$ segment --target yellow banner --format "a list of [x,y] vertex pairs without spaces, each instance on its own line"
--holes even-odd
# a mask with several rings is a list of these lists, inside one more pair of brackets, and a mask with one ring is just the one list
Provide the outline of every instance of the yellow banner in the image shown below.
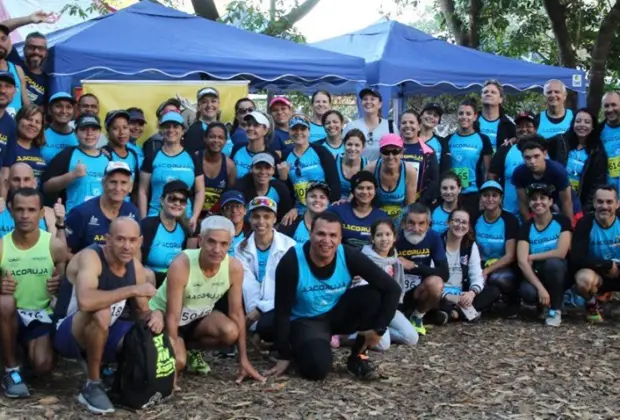
[[196,94],[203,87],[214,87],[220,92],[221,122],[232,122],[234,118],[234,106],[236,101],[248,95],[248,82],[224,82],[186,81],[173,82],[161,81],[104,81],[90,80],[82,82],[82,93],[92,93],[98,97],[100,105],[100,117],[103,123],[106,113],[111,110],[124,109],[135,107],[142,108],[147,122],[143,137],[138,140],[140,144],[157,132],[158,126],[155,113],[160,104],[166,100],[173,97],[180,99],[186,109],[196,109]]

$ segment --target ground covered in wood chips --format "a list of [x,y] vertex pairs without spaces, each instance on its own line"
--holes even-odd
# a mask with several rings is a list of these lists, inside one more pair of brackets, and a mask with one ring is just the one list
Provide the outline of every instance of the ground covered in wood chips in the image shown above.
[[[362,383],[349,376],[345,370],[346,349],[337,350],[333,372],[326,381],[315,383],[302,380],[294,374],[263,384],[248,382],[238,386],[234,382],[237,365],[233,359],[211,359],[212,374],[204,378],[186,375],[182,377],[183,391],[150,411],[137,413],[119,410],[108,418],[175,419],[342,419],[551,419],[616,419],[620,417],[620,301],[607,304],[605,322],[600,325],[587,325],[581,313],[567,314],[560,328],[545,327],[535,320],[515,320],[485,319],[474,325],[455,324],[432,329],[415,347],[394,346],[384,354],[371,354],[372,359],[387,378],[374,383]],[[77,404],[76,394],[85,376],[74,363],[62,361],[52,379],[31,383],[33,394],[30,399],[15,401],[0,397],[0,419],[78,419],[92,417]],[[271,366],[270,362],[253,352],[252,359],[261,371]]]

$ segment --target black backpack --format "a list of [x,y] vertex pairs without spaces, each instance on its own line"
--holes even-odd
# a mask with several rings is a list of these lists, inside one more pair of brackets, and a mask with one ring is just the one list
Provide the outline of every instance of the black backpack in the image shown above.
[[118,360],[118,366],[114,381],[114,390],[118,404],[133,409],[145,409],[153,406],[172,394],[175,369],[176,364],[173,349],[168,336],[164,333],[154,335],[144,321],[138,321],[125,336],[121,353]]

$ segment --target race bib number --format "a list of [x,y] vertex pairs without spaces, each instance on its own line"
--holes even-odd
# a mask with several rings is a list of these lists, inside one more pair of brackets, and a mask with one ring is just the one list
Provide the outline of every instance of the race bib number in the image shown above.
[[25,326],[28,326],[31,322],[36,321],[47,324],[52,322],[50,317],[45,309],[38,310],[34,310],[18,309],[17,312]]
[[419,276],[415,275],[405,275],[404,284],[405,292],[406,292],[416,287],[420,284],[422,279]]
[[484,267],[486,268],[489,267],[499,260],[500,259],[489,259],[484,263]]
[[402,207],[398,205],[385,205],[381,206],[381,208],[385,213],[392,218],[396,218],[399,217],[402,211]]
[[111,314],[110,326],[112,326],[115,322],[121,315],[122,314],[125,307],[126,301],[124,300],[122,301],[114,304],[110,306]]
[[469,169],[467,168],[454,168],[453,170],[460,179],[461,179],[462,187],[464,189],[468,188],[470,184]]
[[579,190],[580,182],[579,180],[575,180],[571,179],[570,182],[571,187],[573,190],[573,191],[577,193]]
[[213,308],[209,308],[198,310],[194,310],[184,307],[182,310],[180,319],[179,326],[184,326],[194,321],[202,318],[210,314]]
[[221,194],[216,192],[206,191],[205,192],[205,201],[203,206],[203,210],[208,211],[210,211],[214,205],[218,202],[219,199]]
[[608,169],[610,177],[615,178],[616,178],[620,177],[620,156],[616,156],[618,157],[609,158],[608,161]]
[[295,194],[297,198],[297,199],[301,204],[306,205],[306,194],[307,188],[309,183],[306,181],[302,181],[304,182],[299,182],[294,185]]

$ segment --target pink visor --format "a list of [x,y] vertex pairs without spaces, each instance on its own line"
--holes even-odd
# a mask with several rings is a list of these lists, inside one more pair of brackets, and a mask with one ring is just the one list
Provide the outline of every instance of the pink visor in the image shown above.
[[386,134],[382,136],[379,142],[379,145],[380,149],[381,149],[388,146],[392,146],[403,149],[404,145],[402,138],[399,135],[391,133],[390,134]]

